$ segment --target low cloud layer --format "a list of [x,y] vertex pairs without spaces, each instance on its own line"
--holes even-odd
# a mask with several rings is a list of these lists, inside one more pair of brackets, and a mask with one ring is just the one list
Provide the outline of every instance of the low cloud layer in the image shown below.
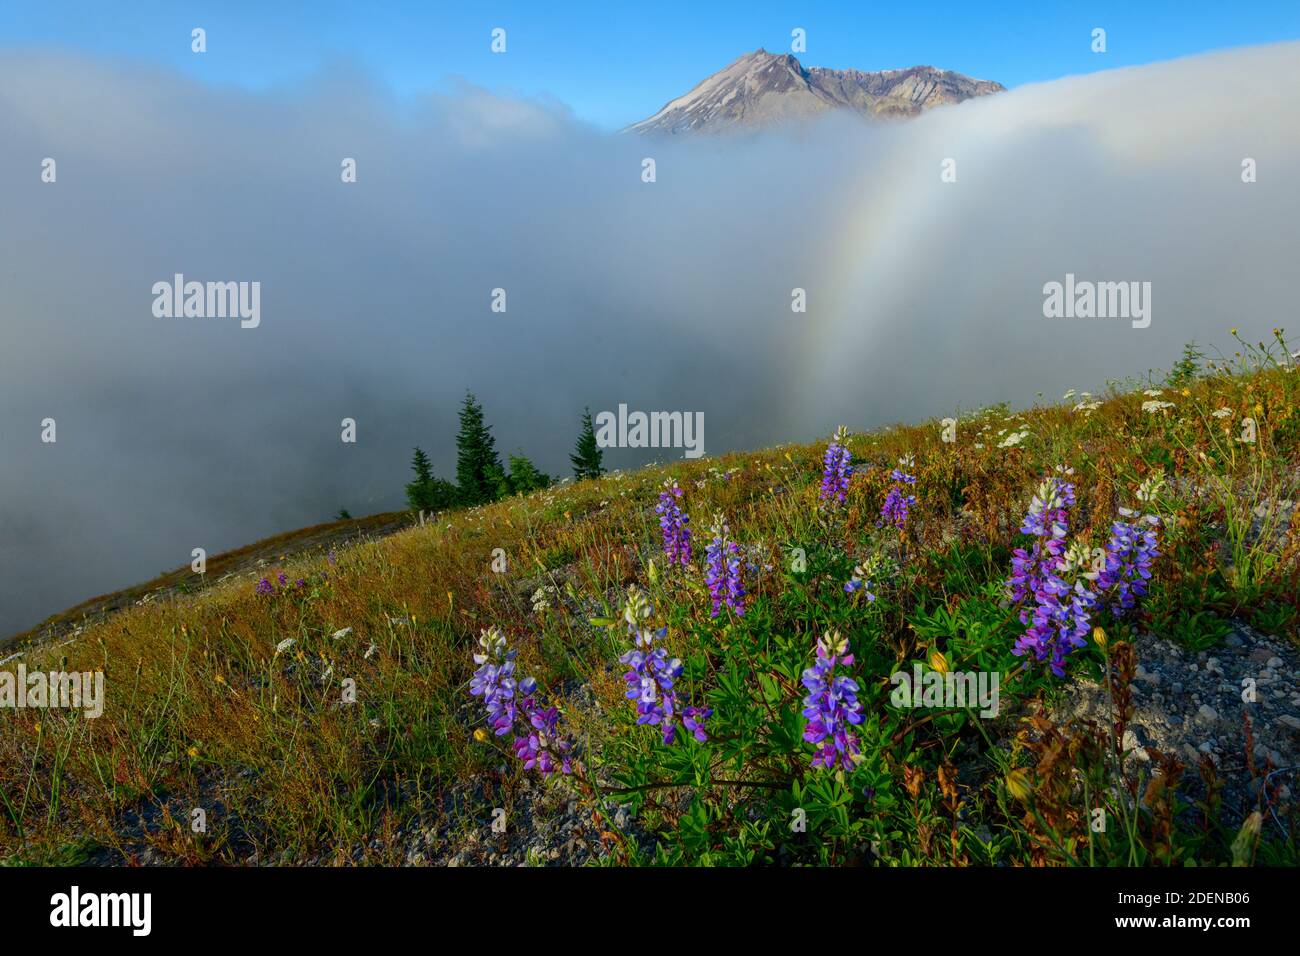
[[[581,408],[703,411],[707,453],[815,438],[842,422],[858,428],[1079,388],[1101,391],[1107,379],[1168,365],[1186,340],[1223,343],[1229,325],[1257,338],[1292,318],[1300,197],[1300,122],[1287,95],[1300,68],[1300,45],[1287,43],[1029,86],[902,123],[871,126],[839,116],[787,134],[664,142],[604,134],[579,124],[559,105],[505,99],[471,87],[398,104],[363,76],[338,73],[273,95],[208,88],[172,73],[54,53],[0,53],[0,450],[0,634],[15,630],[67,605],[186,563],[194,546],[213,553],[350,509],[356,515],[400,506],[411,445],[423,445],[442,474],[452,476],[456,404],[469,388],[483,401],[503,454],[522,449],[549,472],[565,474]],[[1086,280],[1151,282],[1152,325],[1138,330],[1122,319],[1044,319],[1042,286],[1070,274]],[[151,288],[178,273],[194,280],[261,282],[261,325],[244,330],[236,318],[155,318]],[[606,461],[620,467],[680,453],[612,451]],[[342,418],[358,421],[357,444],[340,442]],[[339,181],[344,157],[357,160],[358,183]],[[791,312],[791,289],[806,289],[807,313]],[[40,182],[43,158],[56,159],[57,183]],[[44,418],[57,420],[57,443],[40,442]],[[1245,157],[1257,161],[1258,183],[1240,181]],[[507,312],[490,311],[492,289],[506,289]],[[655,158],[657,182],[641,180],[645,156]],[[946,158],[956,159],[956,183],[940,181]]]

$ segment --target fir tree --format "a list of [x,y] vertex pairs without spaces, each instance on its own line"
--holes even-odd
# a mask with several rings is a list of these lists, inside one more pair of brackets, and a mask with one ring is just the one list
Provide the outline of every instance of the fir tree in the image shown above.
[[495,448],[495,440],[484,420],[483,411],[471,392],[466,394],[459,415],[460,428],[457,437],[457,491],[459,503],[470,506],[491,502],[499,496],[505,473]]
[[574,452],[570,457],[576,479],[597,478],[604,473],[603,463],[603,452],[597,444],[592,418],[589,409],[585,409],[582,421],[582,431],[576,443]]
[[420,448],[416,447],[412,458],[411,467],[414,474],[414,480],[406,486],[406,497],[411,510],[435,512],[451,507],[456,501],[456,487],[446,480],[433,475],[429,458]]
[[458,498],[457,487],[449,481],[435,475],[428,484],[424,498],[425,504],[425,510],[432,512],[442,511],[455,506]]
[[1193,340],[1184,346],[1182,358],[1175,364],[1166,378],[1165,383],[1168,387],[1181,388],[1187,386],[1201,373],[1201,361],[1204,357],[1205,353],[1200,350]]
[[417,446],[412,457],[411,468],[414,474],[414,479],[405,486],[406,497],[412,511],[428,510],[426,497],[432,477],[431,463],[427,455]]
[[509,456],[509,463],[510,470],[509,481],[510,492],[516,494],[526,494],[548,487],[552,484],[552,478],[539,470],[527,457],[520,453]]

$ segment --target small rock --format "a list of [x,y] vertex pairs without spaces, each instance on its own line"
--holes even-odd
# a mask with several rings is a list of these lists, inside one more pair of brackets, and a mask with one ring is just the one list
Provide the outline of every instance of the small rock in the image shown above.
[[1208,723],[1214,723],[1218,721],[1219,716],[1213,708],[1206,704],[1202,704],[1197,712],[1199,718]]

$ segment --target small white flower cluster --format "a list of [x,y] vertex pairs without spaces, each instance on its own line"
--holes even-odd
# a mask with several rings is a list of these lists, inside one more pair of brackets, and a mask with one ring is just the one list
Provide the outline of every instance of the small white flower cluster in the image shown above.
[[552,599],[558,597],[558,589],[553,585],[546,585],[536,589],[531,597],[532,609],[534,613],[539,616],[552,607]]
[[1073,406],[1073,411],[1078,412],[1082,412],[1086,415],[1090,415],[1094,411],[1101,407],[1102,402],[1093,400],[1091,393],[1085,391],[1080,394],[1080,401]]

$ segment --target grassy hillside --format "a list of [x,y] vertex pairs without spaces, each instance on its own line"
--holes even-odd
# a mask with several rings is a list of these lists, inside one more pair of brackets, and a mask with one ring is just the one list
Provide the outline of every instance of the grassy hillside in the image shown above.
[[[852,471],[843,501],[821,495],[827,441],[651,468],[439,516],[437,522],[337,550],[333,562],[314,552],[250,577],[233,577],[190,600],[129,606],[56,648],[31,648],[26,668],[104,671],[108,705],[97,720],[59,710],[0,710],[0,855],[11,862],[506,863],[1148,864],[1297,862],[1294,773],[1277,766],[1300,695],[1283,656],[1258,663],[1260,702],[1240,701],[1238,727],[1221,727],[1200,760],[1130,740],[1145,707],[1198,711],[1167,681],[1156,698],[1139,687],[1160,654],[1184,654],[1196,676],[1238,630],[1294,648],[1300,616],[1300,408],[1300,381],[1280,336],[1198,376],[1125,386],[1019,412],[992,408],[966,417],[848,437]],[[1033,499],[1070,484],[1074,502],[1048,504],[1081,563],[1061,575],[1085,589],[1118,548],[1114,521],[1152,532],[1157,546],[1148,581],[1134,558],[1110,576],[1128,583],[1126,600],[1113,587],[1088,617],[1064,615],[1085,637],[1054,673],[1033,653],[1013,654],[1027,627],[1007,585]],[[1001,692],[996,716],[980,716],[980,705],[902,706],[891,674],[996,674]],[[624,675],[631,668],[675,672],[672,720],[641,724]],[[676,480],[692,534],[688,563],[668,560],[656,510],[666,480]],[[481,670],[475,652],[537,682],[518,685],[497,737],[477,690],[502,674]],[[723,576],[740,576],[715,614],[707,565],[715,515],[727,522]],[[819,642],[835,659],[829,696],[807,703]],[[810,743],[808,716],[834,705],[848,734]],[[1101,707],[1086,718],[1068,703],[1084,688],[1101,689]],[[659,665],[628,656],[638,637],[668,651]],[[1241,693],[1235,680],[1202,703],[1224,713]],[[1244,755],[1223,750],[1232,734],[1243,734]],[[203,809],[207,832],[193,832],[194,809]],[[665,681],[642,712],[664,704]]]
[[189,565],[174,569],[144,583],[91,598],[46,619],[33,628],[0,639],[0,652],[6,656],[14,650],[55,639],[71,633],[141,601],[165,599],[196,593],[214,584],[219,584],[299,553],[313,551],[323,554],[332,548],[369,536],[386,534],[412,523],[412,516],[404,512],[388,512],[357,519],[338,520],[275,535],[231,551],[210,556],[203,576],[195,575]]

